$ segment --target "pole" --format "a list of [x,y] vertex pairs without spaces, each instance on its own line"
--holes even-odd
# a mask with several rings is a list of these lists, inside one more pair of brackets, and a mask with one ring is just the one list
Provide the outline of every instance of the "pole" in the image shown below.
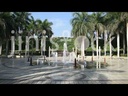
[[110,39],[109,43],[110,47],[110,59],[112,56],[112,50],[111,39],[111,32],[110,35]]
[[93,63],[93,57],[92,55],[92,60],[91,60]]
[[30,57],[30,66],[32,66],[32,57]]
[[76,57],[77,59],[77,46],[75,49]]
[[101,60],[100,62],[101,58],[101,49],[99,45],[99,65],[98,63],[99,67],[97,68],[101,68]]
[[19,47],[20,57],[21,59],[21,46],[22,48],[21,41],[22,43],[21,39],[21,36],[19,36]]
[[76,59],[75,57],[74,63],[74,67],[76,70]]
[[101,49],[99,45],[99,60],[101,56]]
[[127,58],[128,56],[128,22],[127,24]]
[[120,51],[120,42],[119,33],[117,33],[117,57],[119,57]]
[[50,64],[50,45],[49,47],[49,66]]
[[42,52],[43,48],[43,44],[42,43],[43,43],[43,39],[41,38],[41,57],[43,55]]
[[106,57],[106,34],[107,30],[105,30],[104,35],[104,54]]
[[11,32],[13,35],[11,37],[11,55],[14,56],[15,46],[15,37],[14,36],[15,31],[13,29]]
[[126,49],[125,44],[125,33],[123,33],[123,56],[125,53],[125,47]]
[[98,30],[96,33],[96,43],[97,55],[97,60],[98,58]]

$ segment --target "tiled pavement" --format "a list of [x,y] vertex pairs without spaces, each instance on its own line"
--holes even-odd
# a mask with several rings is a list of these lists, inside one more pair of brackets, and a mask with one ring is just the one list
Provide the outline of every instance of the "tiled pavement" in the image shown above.
[[107,67],[103,69],[73,69],[73,67],[70,67],[66,65],[62,66],[52,66],[40,64],[41,65],[30,66],[26,59],[25,58],[17,59],[12,59],[0,58],[0,84],[128,84],[128,70],[127,72],[128,66],[127,59],[123,59],[115,58],[111,59],[107,58],[107,64],[108,62],[110,66]]

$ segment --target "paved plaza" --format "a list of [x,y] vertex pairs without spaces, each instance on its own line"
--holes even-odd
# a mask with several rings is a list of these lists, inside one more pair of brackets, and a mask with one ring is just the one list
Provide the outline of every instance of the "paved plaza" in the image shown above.
[[[13,58],[0,58],[0,84],[128,84],[128,61],[127,57],[120,58],[114,57],[111,60],[109,57],[105,57],[107,58],[106,61],[109,65],[108,67],[102,68],[95,68],[89,69],[85,68],[79,69],[74,69],[73,66],[67,64],[63,65],[63,64],[52,66],[43,64],[31,66],[29,62],[27,62],[27,58],[17,58],[11,59]],[[86,60],[90,61],[91,59],[92,58],[88,56],[87,55]],[[58,61],[63,59],[62,58],[62,57],[58,57]],[[33,60],[35,60],[39,57],[33,57]],[[104,57],[102,57],[101,61],[104,61]],[[95,62],[96,58],[96,56],[94,59]],[[52,59],[51,57],[50,59]]]

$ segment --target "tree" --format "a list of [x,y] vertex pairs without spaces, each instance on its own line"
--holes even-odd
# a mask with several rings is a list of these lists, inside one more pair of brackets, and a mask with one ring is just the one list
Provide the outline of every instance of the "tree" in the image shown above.
[[8,54],[9,42],[11,35],[11,30],[15,29],[14,28],[14,24],[13,26],[14,20],[12,17],[12,13],[10,12],[3,12],[2,15],[1,19],[2,17],[5,23],[5,30],[4,31],[6,44],[6,57]]
[[105,13],[103,12],[93,12],[92,15],[93,20],[91,21],[94,23],[96,34],[96,43],[97,55],[98,58],[98,52],[99,42],[98,44],[99,40],[99,37],[102,33],[103,35],[103,31],[104,33],[105,28],[102,21]]
[[[51,26],[53,25],[53,23],[48,21],[46,18],[43,22],[41,20],[37,20],[38,29],[39,31],[38,30],[39,38],[42,38],[43,35],[42,32],[44,29],[46,32],[45,36],[49,37],[47,38],[46,39],[46,48],[47,52],[46,55],[48,55],[49,50],[48,52],[49,48],[49,45],[51,48],[50,38],[51,38],[53,34]],[[42,41],[42,40],[41,39],[41,41]],[[42,42],[41,43],[42,45]]]
[[3,12],[0,12],[0,31],[1,29],[0,36],[0,56],[2,53],[2,43],[4,42],[2,42],[5,36],[5,28],[6,30],[5,22],[2,15],[3,15]]
[[[74,13],[73,14],[73,19],[71,21],[72,26],[73,26],[72,30],[71,35],[75,37],[79,36],[83,36],[87,35],[87,22],[85,22],[89,19],[87,18],[88,16],[87,12],[76,12]],[[82,57],[85,56],[84,49],[84,38],[82,38],[81,49],[81,55]]]
[[110,33],[110,35],[109,40],[112,36],[116,36],[116,33],[118,38],[117,38],[118,52],[118,56],[119,56],[120,42],[119,43],[120,40],[119,39],[119,34],[123,34],[123,54],[125,54],[126,50],[126,45],[125,47],[126,43],[125,41],[126,39],[126,35],[125,37],[126,32],[126,28],[128,13],[126,12],[107,12],[106,16],[106,20],[104,21],[107,21],[107,26],[109,27],[107,27]]

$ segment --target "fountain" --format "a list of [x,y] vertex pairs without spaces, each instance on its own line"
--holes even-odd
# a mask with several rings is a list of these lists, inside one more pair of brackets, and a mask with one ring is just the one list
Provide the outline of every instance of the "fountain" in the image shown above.
[[73,59],[74,53],[72,52],[68,55],[70,56],[69,61],[70,62],[72,62],[74,58]]
[[64,47],[63,54],[63,63],[66,64],[66,56],[67,50],[67,46],[66,41],[63,46]]
[[70,52],[69,57],[70,55],[69,59],[69,63],[73,63],[75,58],[76,58],[76,53],[75,55],[74,47],[72,52]]
[[[58,63],[57,57],[58,59],[58,53],[53,51],[54,50],[50,48],[50,45],[49,47],[49,54],[48,61],[48,65],[52,65],[50,64],[57,66],[57,61]],[[53,60],[50,59],[50,57],[53,57]],[[51,50],[51,55],[50,53]]]
[[[67,42],[65,41],[63,45],[63,55],[61,60],[58,60],[58,53],[56,51],[52,51],[54,50],[50,48],[50,45],[49,48],[49,54],[48,61],[48,65],[52,65],[56,67],[61,66],[65,67],[64,66],[64,65],[69,67],[73,68],[74,62],[75,59],[77,64],[77,65],[81,67],[83,69],[86,67],[87,63],[86,61],[82,59],[82,61],[78,61],[76,60],[81,58],[82,57],[79,58],[79,55],[77,59],[77,48],[76,46],[74,51],[74,48],[72,48],[72,52],[68,52],[67,46]],[[42,63],[44,62],[40,62],[44,60],[39,60],[42,58],[38,58],[37,60],[37,64]],[[54,58],[49,58],[52,57]],[[70,54],[67,54],[68,53]]]
[[[59,66],[62,65],[60,66],[72,64],[73,66],[74,60],[76,57],[76,55],[73,47],[73,51],[68,54],[70,55],[67,54],[68,50],[67,48],[67,44],[66,41],[63,45],[63,53],[62,60],[60,61],[56,60],[58,59],[58,53],[53,51],[54,50],[49,48],[51,47],[48,48],[50,49],[49,52],[49,60],[48,64],[51,65],[51,64],[57,66]],[[50,60],[50,56],[54,57],[53,58],[53,60]],[[52,51],[51,53],[50,55],[50,51]],[[67,59],[68,58],[70,59]]]
[[59,53],[55,52],[55,61],[57,67],[57,62],[58,54]]
[[96,64],[96,69],[100,69],[101,67],[101,48],[100,45],[98,50],[99,54]]

